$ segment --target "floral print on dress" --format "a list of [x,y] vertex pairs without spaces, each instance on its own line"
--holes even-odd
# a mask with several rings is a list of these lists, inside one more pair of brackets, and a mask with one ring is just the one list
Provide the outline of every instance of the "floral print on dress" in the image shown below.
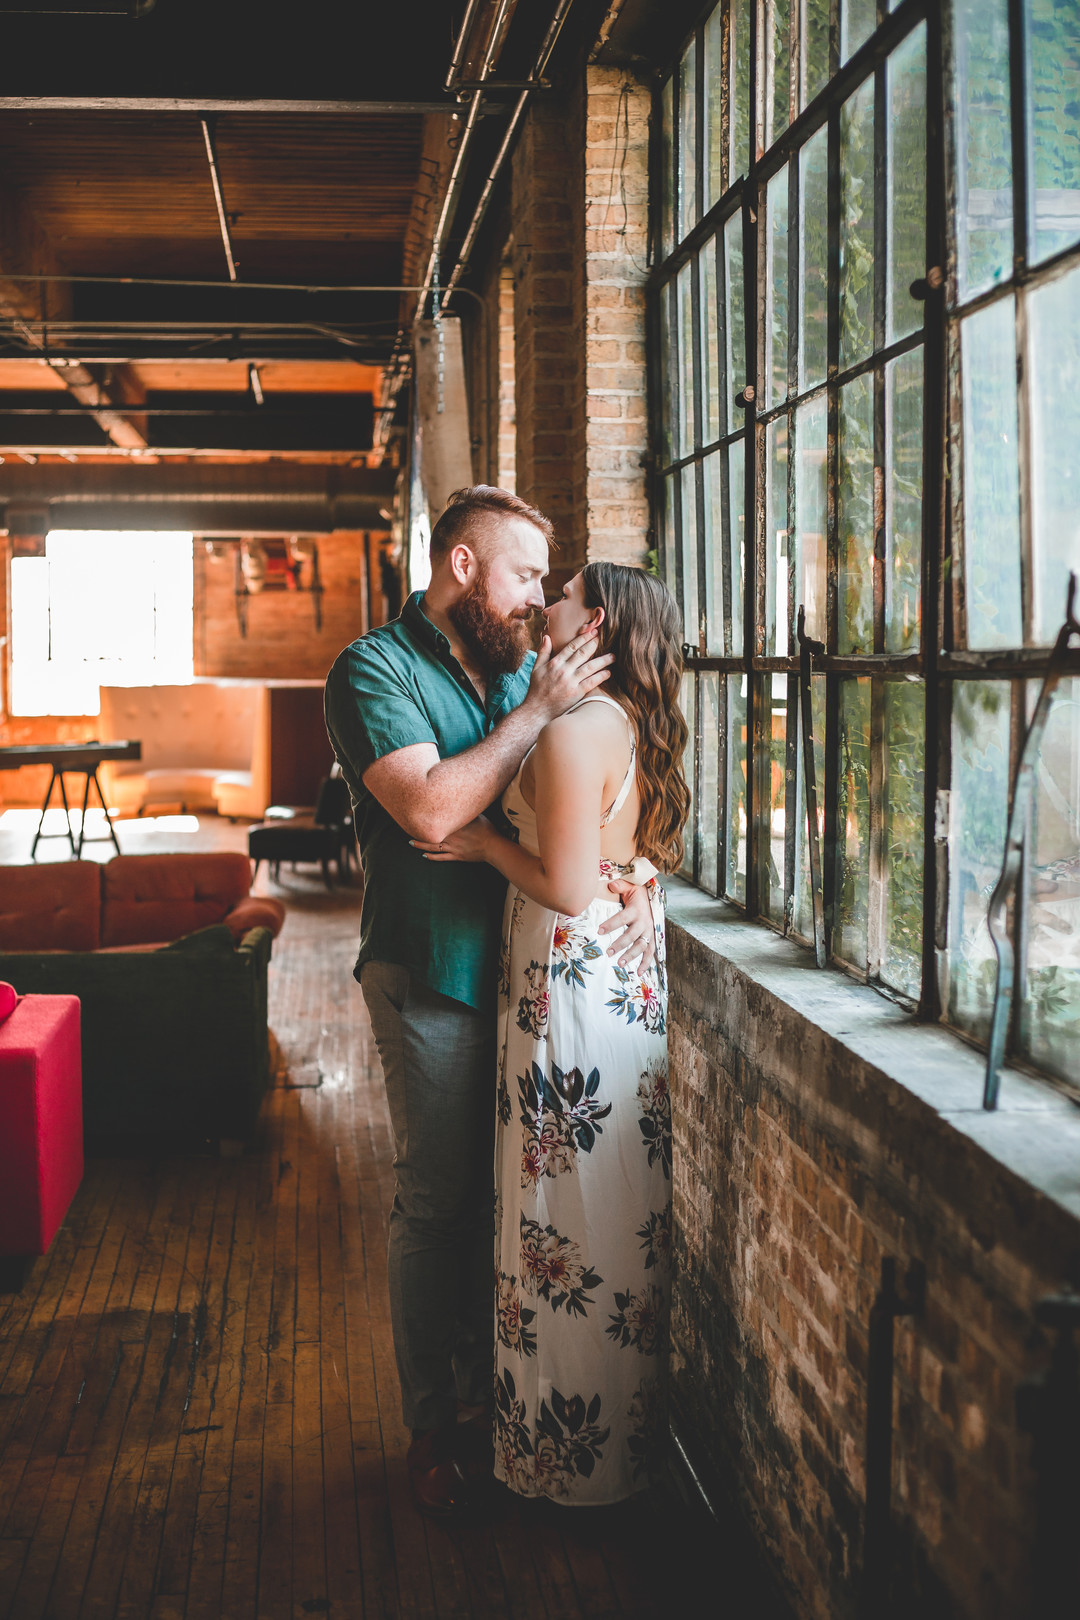
[[580,1246],[568,1237],[560,1236],[552,1225],[542,1226],[522,1213],[520,1217],[522,1289],[546,1300],[555,1311],[564,1306],[568,1315],[585,1316],[587,1308],[596,1302],[586,1291],[601,1286],[603,1279],[580,1258]]
[[524,992],[519,1001],[517,1015],[518,1028],[538,1040],[546,1038],[549,1019],[550,996],[548,986],[549,965],[532,961],[524,974]]
[[637,1292],[614,1293],[616,1313],[611,1314],[606,1332],[622,1348],[635,1348],[645,1355],[656,1355],[661,1348],[666,1335],[666,1294],[658,1288],[648,1285]]
[[671,1107],[666,1060],[658,1060],[650,1064],[642,1075],[636,1092],[641,1108],[639,1128],[647,1148],[649,1165],[661,1162],[665,1179],[670,1179],[672,1159]]
[[628,1023],[641,1022],[650,1033],[664,1034],[666,1029],[664,998],[659,980],[654,970],[648,970],[641,976],[634,970],[615,965],[613,971],[618,983],[606,1005],[618,1016],[624,1016]]
[[644,1266],[647,1271],[658,1265],[665,1266],[670,1264],[672,1252],[671,1208],[669,1204],[664,1209],[651,1212],[648,1220],[635,1234],[641,1239],[641,1247],[645,1252]]
[[498,1472],[520,1495],[535,1496],[568,1497],[575,1479],[591,1477],[610,1434],[610,1427],[600,1427],[602,1396],[596,1392],[588,1402],[579,1393],[568,1398],[552,1387],[549,1399],[541,1399],[535,1432],[530,1434],[525,1403],[518,1395],[513,1374],[506,1368],[497,1376],[495,1388],[495,1425]]
[[580,920],[559,915],[556,920],[552,943],[551,980],[564,977],[566,984],[583,989],[587,976],[592,972],[588,965],[603,956],[602,948],[596,939],[591,937],[588,929],[580,925]]
[[535,1321],[536,1311],[523,1307],[516,1277],[498,1271],[496,1275],[497,1325],[498,1343],[525,1356],[536,1354],[536,1336],[530,1325]]
[[601,1122],[611,1111],[611,1104],[598,1101],[596,1096],[600,1082],[599,1071],[594,1068],[586,1078],[577,1067],[564,1072],[555,1064],[551,1063],[551,1079],[534,1060],[526,1074],[518,1076],[521,1125],[524,1129],[521,1172],[523,1188],[534,1185],[540,1177],[552,1177],[573,1171],[577,1152],[591,1153],[602,1128]]

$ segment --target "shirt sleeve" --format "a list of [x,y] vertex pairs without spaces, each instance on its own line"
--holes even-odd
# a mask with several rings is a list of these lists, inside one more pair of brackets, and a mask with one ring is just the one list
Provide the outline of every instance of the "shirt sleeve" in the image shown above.
[[399,670],[379,652],[354,643],[338,657],[326,682],[325,707],[327,728],[334,750],[351,785],[358,786],[366,770],[377,760],[404,747],[419,743],[437,744],[437,739],[425,712]]

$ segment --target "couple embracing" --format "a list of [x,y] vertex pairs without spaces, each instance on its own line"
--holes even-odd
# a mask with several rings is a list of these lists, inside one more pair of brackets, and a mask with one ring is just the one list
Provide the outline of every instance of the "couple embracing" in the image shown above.
[[395,1147],[395,1196],[390,1220],[389,1289],[414,1503],[426,1513],[454,1514],[480,1476],[494,1474],[514,1492],[571,1505],[613,1504],[645,1487],[660,1422],[659,1373],[665,1333],[671,1249],[671,1141],[667,1073],[663,898],[656,874],[678,866],[689,797],[680,764],[687,730],[678,705],[681,631],[676,605],[662,585],[640,568],[589,563],[547,610],[539,654],[530,652],[530,619],[543,607],[551,522],[508,492],[478,485],[455,493],[431,534],[431,584],[408,600],[400,618],[361,637],[339,656],[326,683],[327,729],[351,791],[366,885],[357,971],[383,1065]]

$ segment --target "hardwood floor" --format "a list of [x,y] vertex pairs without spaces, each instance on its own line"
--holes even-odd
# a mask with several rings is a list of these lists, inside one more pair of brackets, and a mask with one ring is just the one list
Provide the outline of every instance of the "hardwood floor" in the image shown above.
[[663,1496],[588,1515],[521,1505],[505,1494],[472,1523],[451,1529],[425,1522],[409,1506],[386,1288],[385,1247],[391,1180],[389,1130],[377,1056],[351,967],[359,921],[356,891],[321,892],[321,877],[282,873],[290,913],[271,968],[271,1023],[281,1047],[277,1084],[264,1105],[258,1139],[241,1160],[182,1157],[93,1160],[64,1227],[19,1294],[0,1297],[0,1616],[12,1620],[292,1620],[323,1613],[336,1617],[601,1617],[720,1613],[716,1598],[700,1595],[684,1514]]

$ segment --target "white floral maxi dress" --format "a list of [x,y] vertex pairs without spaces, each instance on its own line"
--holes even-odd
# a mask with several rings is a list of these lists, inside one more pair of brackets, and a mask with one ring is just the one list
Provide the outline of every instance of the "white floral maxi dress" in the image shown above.
[[[648,884],[657,870],[641,857],[626,867],[602,860],[596,898],[574,919],[547,910],[511,886],[506,903],[499,991],[500,1063],[496,1152],[497,1221],[496,1252],[497,1326],[495,1408],[496,1476],[519,1494],[575,1505],[612,1504],[647,1486],[661,1423],[659,1380],[666,1333],[671,1247],[671,1132],[667,1066],[663,893],[655,882],[649,888],[657,948],[656,967],[643,974],[619,967],[596,931],[620,906],[606,888],[612,877]],[[535,816],[520,792],[521,770],[502,799],[523,848],[538,854]],[[634,756],[624,783],[603,824],[621,809],[634,779]],[[585,701],[614,701],[597,693]]]

